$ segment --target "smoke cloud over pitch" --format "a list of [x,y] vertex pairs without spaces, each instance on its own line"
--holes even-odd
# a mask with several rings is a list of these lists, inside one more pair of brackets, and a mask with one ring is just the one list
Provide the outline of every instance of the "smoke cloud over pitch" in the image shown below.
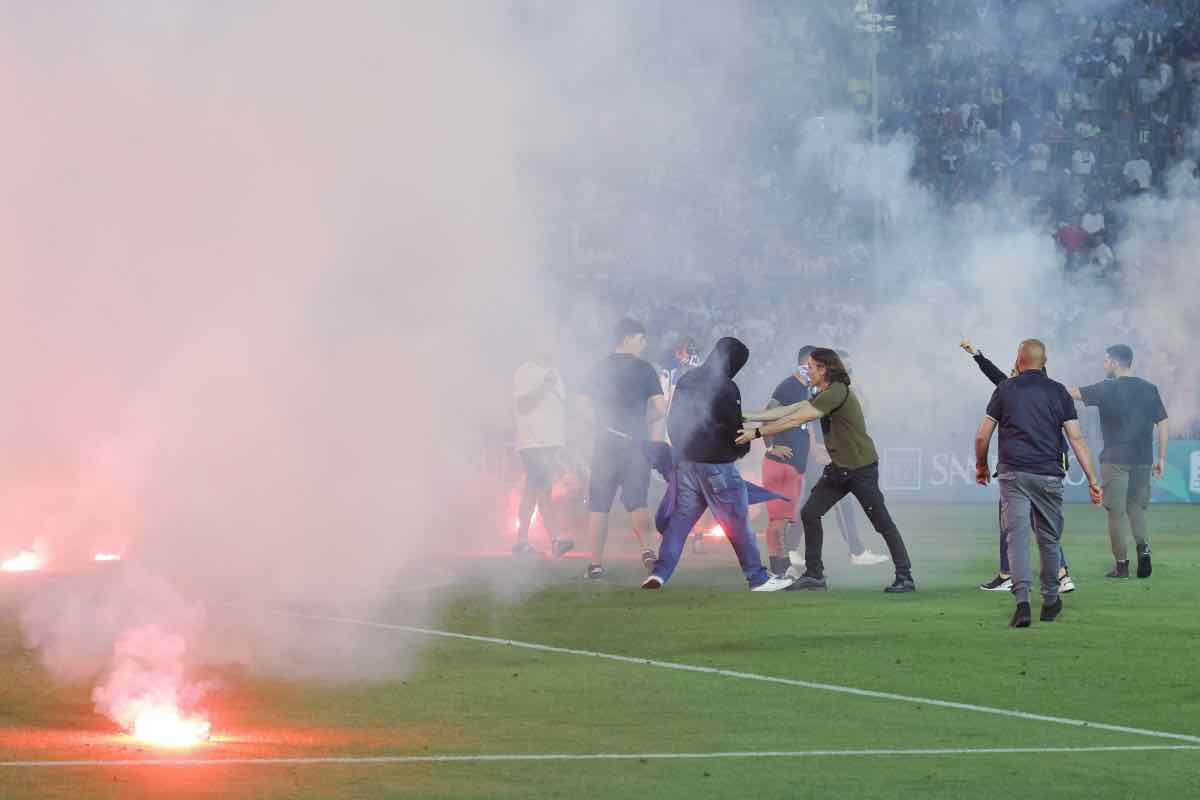
[[497,396],[495,359],[511,352],[530,304],[536,237],[518,193],[510,76],[499,9],[381,3],[336,10],[319,3],[201,4],[180,2],[53,9],[11,7],[4,14],[0,96],[8,109],[0,220],[0,350],[11,382],[0,424],[6,446],[0,472],[0,547],[15,551],[40,538],[59,566],[101,550],[122,552],[128,565],[114,581],[58,581],[30,600],[22,615],[26,637],[57,676],[80,680],[114,668],[114,645],[138,651],[133,629],[171,664],[222,664],[332,677],[403,668],[403,654],[281,617],[279,610],[299,606],[362,608],[423,577],[416,566],[476,522],[470,490],[460,484],[483,405]]
[[[119,4],[60,14],[34,7],[1,12],[0,96],[9,109],[0,218],[0,349],[9,377],[0,466],[0,546],[14,553],[39,538],[57,559],[120,550],[132,564],[115,581],[60,583],[24,608],[24,632],[55,674],[76,681],[114,670],[113,649],[132,629],[185,637],[183,652],[156,638],[145,647],[172,665],[237,663],[264,670],[335,677],[403,669],[404,653],[280,617],[284,607],[368,608],[392,596],[453,543],[483,530],[470,477],[480,428],[507,416],[510,372],[552,328],[558,330],[568,379],[602,354],[616,316],[649,316],[660,298],[703,307],[693,318],[654,322],[659,329],[692,334],[704,351],[722,335],[738,335],[753,353],[739,380],[747,408],[761,404],[805,343],[849,348],[879,444],[914,435],[965,451],[991,388],[956,347],[967,333],[1004,367],[1021,337],[1046,340],[1052,376],[1071,382],[1097,380],[1104,346],[1125,339],[1139,352],[1138,371],[1161,384],[1173,421],[1196,420],[1199,373],[1186,345],[1200,323],[1188,266],[1200,209],[1193,180],[1181,170],[1167,198],[1139,200],[1118,255],[1127,266],[1117,285],[1085,272],[1065,275],[1053,242],[1006,193],[947,212],[908,178],[916,143],[897,137],[876,148],[830,75],[861,69],[861,54],[841,32],[851,4],[780,4],[770,17],[755,3],[419,4]],[[886,223],[879,265],[873,263],[871,227],[877,197]],[[780,300],[800,295],[821,305],[801,315]],[[699,328],[715,306],[739,322]],[[828,208],[840,215],[837,229],[819,222]]]

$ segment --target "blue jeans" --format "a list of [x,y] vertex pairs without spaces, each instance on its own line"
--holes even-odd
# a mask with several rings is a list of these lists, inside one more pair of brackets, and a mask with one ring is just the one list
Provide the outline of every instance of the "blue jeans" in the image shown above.
[[[1003,501],[1001,501],[1000,508],[1000,572],[1007,575],[1011,575],[1010,563],[1008,549],[1008,535],[1004,528],[1003,519]],[[1070,569],[1060,541],[1059,549],[1060,565],[1063,569]]]
[[678,464],[674,477],[676,495],[674,508],[664,531],[658,557],[651,572],[665,583],[674,572],[691,531],[706,509],[710,510],[732,546],[751,589],[767,581],[769,576],[761,563],[757,542],[749,523],[747,487],[734,464],[707,464],[684,461]]

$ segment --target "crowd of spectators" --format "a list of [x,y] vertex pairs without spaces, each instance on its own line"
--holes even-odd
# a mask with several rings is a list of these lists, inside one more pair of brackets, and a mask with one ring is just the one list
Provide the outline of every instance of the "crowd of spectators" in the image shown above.
[[1126,223],[1120,204],[1130,196],[1163,188],[1170,168],[1182,169],[1194,176],[1200,145],[1194,134],[1200,111],[1200,2],[1189,0],[898,0],[884,5],[896,16],[895,33],[882,35],[881,71],[887,78],[886,96],[881,90],[881,131],[886,134],[907,133],[918,141],[914,176],[933,187],[943,202],[953,205],[1003,189],[1029,198],[1036,222],[1054,233],[1064,253],[1068,270],[1090,265],[1103,274],[1115,268],[1114,247]]
[[[736,149],[706,185],[687,183],[669,169],[648,171],[641,185],[610,190],[585,180],[568,253],[596,268],[571,271],[584,276],[564,313],[584,350],[597,350],[595,336],[624,314],[645,321],[661,354],[684,335],[706,347],[723,335],[737,333],[757,354],[739,380],[749,396],[763,395],[787,370],[797,328],[837,347],[851,341],[874,300],[862,289],[874,267],[872,218],[832,182],[816,192],[812,185],[829,177],[798,169],[797,149],[830,112],[854,111],[869,132],[876,90],[881,141],[904,137],[915,152],[911,177],[947,210],[960,210],[1004,193],[1059,245],[1064,269],[1119,276],[1118,244],[1128,224],[1125,201],[1140,194],[1164,191],[1170,176],[1196,176],[1200,139],[1200,0],[881,0],[856,8],[852,0],[829,0],[809,6],[802,24],[794,24],[795,4],[761,0],[763,64],[773,64],[771,76],[753,76],[756,105],[730,105],[740,135]],[[668,196],[670,215],[628,209],[624,199]],[[873,35],[860,26],[863,7],[888,16],[888,30]],[[805,83],[844,88],[842,95],[801,92],[794,107],[788,94]],[[663,280],[659,254],[680,258],[672,270],[687,280]],[[878,54],[878,81],[870,81],[871,56]],[[622,274],[622,263],[644,265]]]

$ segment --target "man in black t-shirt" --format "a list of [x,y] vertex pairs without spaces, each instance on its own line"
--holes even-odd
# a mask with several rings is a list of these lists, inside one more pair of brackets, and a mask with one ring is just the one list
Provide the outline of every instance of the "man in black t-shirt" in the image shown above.
[[[1160,479],[1164,473],[1169,431],[1168,416],[1156,386],[1132,375],[1133,352],[1129,346],[1119,344],[1107,348],[1104,364],[1106,381],[1069,390],[1072,396],[1086,405],[1098,407],[1104,446],[1100,456],[1101,476],[1108,519],[1110,542],[1116,565],[1107,578],[1129,578],[1129,565],[1127,549],[1126,520],[1134,538],[1138,557],[1137,577],[1148,578],[1152,571],[1150,547],[1146,530],[1145,512],[1149,503],[1151,475]],[[1153,439],[1157,428],[1158,460],[1154,456]]]
[[580,391],[583,417],[590,406],[595,427],[589,491],[590,528],[594,543],[593,558],[587,569],[588,578],[601,578],[605,573],[602,563],[608,530],[608,516],[619,489],[624,506],[631,516],[633,531],[642,547],[642,560],[648,571],[657,557],[650,543],[652,534],[647,507],[650,467],[640,444],[649,438],[649,427],[666,415],[666,402],[659,377],[654,368],[640,357],[646,346],[645,328],[635,320],[623,319],[615,329],[615,351],[598,364]]

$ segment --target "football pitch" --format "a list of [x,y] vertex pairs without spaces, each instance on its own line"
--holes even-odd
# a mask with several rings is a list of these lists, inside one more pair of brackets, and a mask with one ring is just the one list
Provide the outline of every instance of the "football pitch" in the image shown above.
[[[1057,797],[1200,797],[1200,508],[1155,505],[1149,512],[1156,570],[1150,580],[1102,578],[1111,565],[1102,509],[1070,505],[1064,542],[1077,586],[1056,623],[1035,622],[1029,630],[1008,629],[1012,598],[976,588],[997,569],[995,506],[896,506],[893,512],[911,548],[919,590],[915,595],[885,596],[891,566],[851,567],[834,525],[826,533],[829,593],[749,593],[727,543],[710,540],[705,554],[686,552],[676,577],[662,593],[638,590],[643,573],[631,545],[616,530],[609,578],[587,582],[581,558],[523,563],[497,557],[451,564],[456,584],[433,589],[434,622],[382,611],[367,620],[313,614],[312,626],[357,626],[408,642],[421,653],[417,670],[393,681],[334,684],[274,680],[238,672],[224,674],[212,741],[184,753],[131,744],[92,710],[88,686],[55,686],[21,642],[15,607],[20,588],[5,587],[0,640],[0,798],[215,797],[293,798],[360,797],[518,798],[541,797],[953,798],[1019,795]],[[515,572],[534,590],[512,593],[492,589]],[[882,543],[864,526],[864,539],[878,552]]]

